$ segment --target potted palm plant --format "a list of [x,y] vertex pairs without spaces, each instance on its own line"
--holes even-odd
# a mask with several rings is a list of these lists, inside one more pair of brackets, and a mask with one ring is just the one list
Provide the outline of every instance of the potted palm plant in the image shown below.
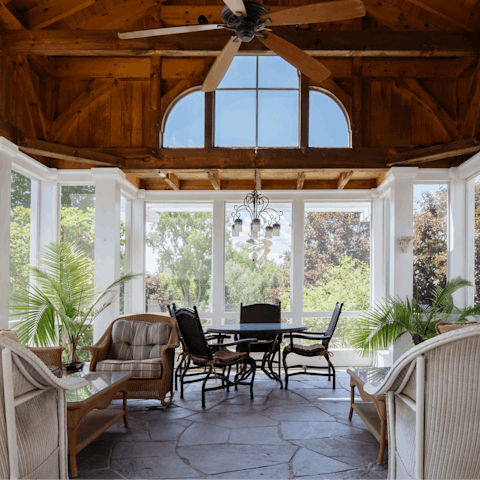
[[58,339],[57,325],[61,329],[68,348],[68,358],[67,365],[80,365],[77,355],[77,346],[82,336],[98,315],[112,304],[118,294],[118,287],[138,276],[134,274],[122,275],[102,292],[97,292],[94,287],[92,262],[80,247],[73,243],[64,242],[60,243],[52,243],[44,248],[39,258],[39,267],[30,267],[30,284],[13,294],[11,298],[11,317],[18,320],[14,328],[22,343],[45,347],[57,343]]
[[473,285],[468,280],[458,277],[452,280],[447,281],[444,287],[437,286],[434,290],[428,305],[422,304],[415,299],[402,299],[398,297],[387,297],[381,301],[372,309],[359,319],[356,330],[352,335],[353,348],[365,356],[371,356],[378,350],[385,349],[406,333],[411,335],[413,344],[418,344],[436,335],[435,325],[441,321],[450,321],[463,322],[468,321],[467,317],[480,314],[480,305],[467,307],[462,309],[455,307],[452,296],[458,289]]

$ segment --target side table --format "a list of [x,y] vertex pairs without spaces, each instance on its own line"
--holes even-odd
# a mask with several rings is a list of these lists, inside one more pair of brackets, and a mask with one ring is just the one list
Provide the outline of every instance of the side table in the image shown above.
[[[350,375],[351,397],[351,406],[349,416],[349,420],[351,421],[354,410],[365,424],[380,444],[379,453],[377,463],[382,464],[386,445],[388,442],[386,434],[387,432],[387,419],[385,399],[384,395],[377,396],[368,394],[364,391],[363,387],[366,383],[381,382],[391,368],[365,367],[352,367],[347,369],[347,373]],[[354,403],[354,392],[356,386],[364,403]]]

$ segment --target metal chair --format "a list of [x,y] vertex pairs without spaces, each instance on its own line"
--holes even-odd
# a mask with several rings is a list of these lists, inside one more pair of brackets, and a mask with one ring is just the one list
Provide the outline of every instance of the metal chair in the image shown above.
[[[286,346],[283,352],[283,364],[285,372],[285,389],[287,389],[289,376],[304,374],[323,376],[328,376],[328,381],[333,376],[333,389],[335,389],[335,382],[336,380],[335,369],[329,358],[330,354],[328,347],[330,341],[334,333],[342,310],[343,304],[337,302],[328,327],[326,332],[306,331],[302,333],[290,334],[290,344]],[[327,362],[328,366],[317,366],[295,365],[288,367],[286,357],[291,353],[296,353],[297,355],[310,357],[319,356],[323,356]],[[321,341],[321,343],[316,343],[312,345],[305,345],[294,343],[294,339],[304,339]],[[288,368],[302,368],[303,370],[288,374]],[[322,373],[306,370],[311,369],[315,370],[322,369],[328,369],[328,373]],[[331,372],[333,369],[333,374]]]
[[[281,324],[281,301],[276,304],[261,303],[246,305],[241,304],[240,309],[240,324],[271,323]],[[273,346],[276,336],[271,334],[256,333],[257,341],[250,344],[250,352],[263,352],[264,354],[261,360],[261,369],[272,379],[270,372],[264,368],[266,363],[278,363],[278,373],[280,377],[280,342]],[[278,361],[274,360],[275,355],[278,351]],[[239,346],[237,350],[242,351],[243,346]],[[247,336],[240,334],[239,337],[241,339]]]
[[[173,304],[171,310],[177,323],[180,334],[183,340],[187,355],[187,363],[181,374],[181,398],[183,398],[183,385],[196,382],[203,381],[202,388],[202,408],[205,408],[205,392],[226,388],[228,392],[231,385],[237,389],[238,385],[249,385],[251,398],[253,399],[253,388],[256,366],[255,361],[250,357],[248,347],[246,352],[233,352],[225,348],[230,346],[247,345],[256,339],[249,338],[227,343],[209,345],[204,334],[196,307],[192,308],[182,308],[178,310]],[[190,362],[206,369],[200,375],[205,377],[184,381]],[[213,372],[215,378],[220,378],[223,383],[219,386],[206,388],[206,384]],[[231,365],[241,366],[233,381],[230,380]],[[251,382],[246,381],[251,375]]]

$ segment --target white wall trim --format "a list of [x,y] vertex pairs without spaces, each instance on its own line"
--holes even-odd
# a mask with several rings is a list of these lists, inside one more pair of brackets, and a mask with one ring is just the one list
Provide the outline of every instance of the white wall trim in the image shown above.
[[467,180],[480,174],[480,151],[458,167],[459,173],[459,178],[463,179],[467,179]]

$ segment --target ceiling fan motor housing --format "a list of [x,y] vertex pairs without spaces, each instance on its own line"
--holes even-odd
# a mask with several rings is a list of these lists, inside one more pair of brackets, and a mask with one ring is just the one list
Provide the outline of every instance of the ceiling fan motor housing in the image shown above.
[[235,31],[238,38],[243,42],[250,42],[258,32],[263,29],[265,22],[261,20],[261,16],[268,14],[269,10],[266,6],[258,2],[245,0],[244,2],[247,13],[246,18],[242,15],[237,15],[230,10],[227,5],[224,7],[221,14],[222,20],[227,26],[227,28]]

